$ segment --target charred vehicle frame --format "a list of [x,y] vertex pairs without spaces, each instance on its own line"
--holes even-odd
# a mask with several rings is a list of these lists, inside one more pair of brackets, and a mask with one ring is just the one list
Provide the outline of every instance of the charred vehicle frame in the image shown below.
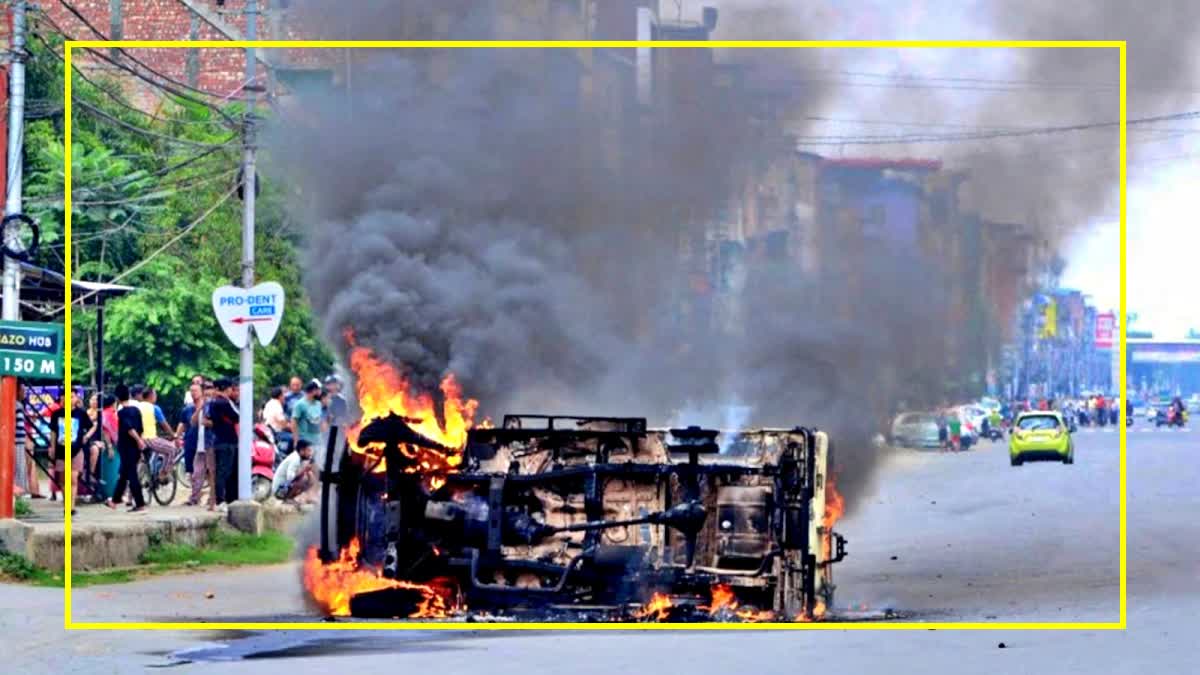
[[[496,614],[555,616],[565,612],[628,620],[651,597],[667,596],[682,613],[695,610],[717,585],[731,589],[743,606],[759,607],[778,620],[806,620],[833,603],[832,565],[845,557],[846,540],[828,527],[826,496],[829,441],[824,433],[807,428],[722,431],[698,428],[648,429],[645,419],[508,414],[499,427],[471,429],[464,449],[447,448],[412,430],[413,420],[393,414],[362,426],[354,444],[332,429],[322,472],[320,560],[329,562],[359,539],[362,561],[388,579],[453,585],[458,607]],[[406,616],[403,593],[376,589],[353,597],[350,614],[357,616]],[[455,459],[450,470],[429,472],[421,456],[430,452]]]

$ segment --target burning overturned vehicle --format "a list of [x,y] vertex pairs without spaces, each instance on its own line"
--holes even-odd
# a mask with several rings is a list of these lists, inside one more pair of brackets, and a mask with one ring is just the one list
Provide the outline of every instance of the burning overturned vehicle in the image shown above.
[[[825,433],[806,428],[721,431],[700,428],[648,429],[645,419],[508,415],[497,428],[487,424],[446,434],[446,427],[462,426],[475,409],[450,395],[440,421],[396,413],[414,406],[390,406],[388,413],[372,417],[366,404],[363,425],[347,434],[333,433],[322,470],[321,540],[306,559],[304,584],[328,614],[362,617],[446,617],[471,612],[475,617],[550,618],[561,620],[693,620],[703,618],[785,621],[820,619],[833,601],[832,565],[845,557],[845,539],[831,530],[842,504],[827,475],[829,443]],[[458,394],[450,379],[442,390]]]

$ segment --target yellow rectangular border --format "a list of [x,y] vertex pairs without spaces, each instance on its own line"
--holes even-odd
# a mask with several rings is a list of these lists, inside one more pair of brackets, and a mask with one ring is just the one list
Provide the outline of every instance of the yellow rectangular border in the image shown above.
[[[556,41],[534,40],[508,41],[382,41],[374,40],[254,41],[70,40],[64,44],[64,177],[66,309],[65,313],[64,380],[66,405],[71,406],[72,387],[71,339],[72,211],[72,50],[96,48],[225,48],[400,49],[498,48],[509,49],[682,48],[731,49],[1065,49],[1109,48],[1119,50],[1119,128],[1120,338],[1120,396],[1126,396],[1126,320],[1127,42],[1123,40],[1051,40],[1033,41],[987,40],[745,41]],[[756,624],[626,623],[598,624],[553,622],[491,623],[452,623],[196,622],[73,622],[72,617],[71,514],[65,512],[64,629],[74,630],[440,630],[850,630],[1125,630],[1127,626],[1127,539],[1126,426],[1119,427],[1120,553],[1120,616],[1117,622],[850,622],[766,623]],[[66,457],[66,476],[71,472],[71,457]]]

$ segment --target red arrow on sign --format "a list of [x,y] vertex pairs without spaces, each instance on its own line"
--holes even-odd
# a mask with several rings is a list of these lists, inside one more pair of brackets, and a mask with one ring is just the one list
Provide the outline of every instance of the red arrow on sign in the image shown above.
[[238,324],[242,324],[248,322],[255,322],[270,321],[273,319],[270,317],[253,318],[245,317],[238,317],[231,319],[232,323]]

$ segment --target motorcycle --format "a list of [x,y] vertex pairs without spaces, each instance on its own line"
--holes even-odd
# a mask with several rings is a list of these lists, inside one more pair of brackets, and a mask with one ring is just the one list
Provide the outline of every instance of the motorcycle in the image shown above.
[[292,450],[292,436],[290,431],[285,429],[278,432],[273,432],[274,440],[274,445],[276,449],[275,458],[275,468],[288,456]]
[[1174,409],[1169,407],[1165,409],[1161,409],[1156,412],[1155,423],[1156,427],[1177,427],[1181,428],[1185,427],[1188,418],[1188,414],[1186,410],[1178,412]]
[[276,464],[276,448],[269,429],[264,424],[259,424],[255,426],[256,439],[253,444],[252,451],[251,484],[254,501],[264,502],[271,496]]

